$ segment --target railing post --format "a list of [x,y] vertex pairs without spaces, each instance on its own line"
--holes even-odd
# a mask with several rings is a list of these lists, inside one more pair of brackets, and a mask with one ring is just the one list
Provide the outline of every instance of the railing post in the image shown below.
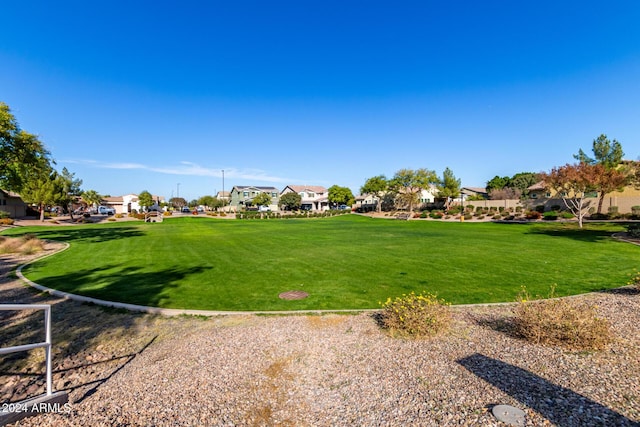
[[52,393],[52,358],[51,351],[52,347],[51,332],[51,307],[47,306],[44,311],[45,313],[46,342],[45,352],[46,354],[46,394],[50,396]]

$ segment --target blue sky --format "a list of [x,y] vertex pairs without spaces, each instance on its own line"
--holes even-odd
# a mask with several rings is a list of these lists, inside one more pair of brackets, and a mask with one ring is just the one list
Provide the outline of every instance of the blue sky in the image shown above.
[[356,195],[367,178],[381,174],[390,177],[401,168],[452,169],[464,186],[482,186],[495,175],[510,176],[523,171],[537,172],[570,162],[581,147],[590,153],[592,140],[602,133],[621,142],[627,159],[639,159],[640,147],[640,1],[448,1],[209,1],[59,2],[23,0],[3,3],[0,45],[0,101],[8,103],[22,128],[38,135],[52,153],[59,170],[66,167],[83,181],[83,188],[114,196],[146,190],[168,198],[179,195],[189,200],[222,190],[222,169],[226,191],[234,185],[271,185],[281,189],[290,184],[349,186]]

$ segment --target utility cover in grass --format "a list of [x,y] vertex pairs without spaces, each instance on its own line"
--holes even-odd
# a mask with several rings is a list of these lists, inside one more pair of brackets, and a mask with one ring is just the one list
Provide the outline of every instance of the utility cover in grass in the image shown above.
[[308,293],[298,290],[294,290],[285,292],[279,294],[279,298],[281,299],[288,300],[299,300],[304,299],[308,297]]

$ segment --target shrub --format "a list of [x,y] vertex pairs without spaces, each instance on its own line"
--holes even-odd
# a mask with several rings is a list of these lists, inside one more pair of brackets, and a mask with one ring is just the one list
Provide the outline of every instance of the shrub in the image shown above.
[[557,220],[558,216],[558,213],[555,211],[548,211],[543,214],[543,219],[546,220]]
[[638,205],[636,205],[631,207],[631,211],[632,215],[636,216],[640,216],[640,206]]
[[6,238],[0,241],[0,253],[4,254],[15,253],[19,253],[25,255],[34,254],[32,253],[38,252],[44,249],[44,241],[37,239],[33,234],[28,234],[18,238]]
[[570,298],[555,298],[555,286],[550,290],[549,299],[536,301],[532,301],[524,288],[518,298],[518,304],[514,310],[515,317],[514,322],[516,333],[526,340],[537,344],[548,345],[556,345],[578,350],[601,350],[612,341],[612,334],[609,323],[606,319],[599,317],[597,313],[597,306],[586,301]]
[[469,213],[467,213],[464,215],[464,219],[467,220],[471,220],[473,217],[473,215]]
[[636,287],[636,289],[640,291],[640,271],[636,271],[631,275],[631,279],[628,284]]
[[529,211],[525,214],[525,218],[527,219],[536,220],[541,218],[542,216],[542,214],[540,212],[536,211]]
[[545,206],[543,205],[538,205],[535,207],[535,211],[540,213],[542,214],[545,210]]
[[2,219],[9,218],[10,214],[9,212],[3,211],[0,210],[0,219]]
[[591,213],[593,214],[590,214],[589,218],[593,220],[605,220],[609,219],[609,215],[600,213],[601,214],[595,213]]
[[499,220],[503,217],[499,214],[495,214],[492,218],[494,220]]
[[632,224],[627,225],[627,232],[630,237],[636,238],[640,238],[640,224],[636,223],[632,223]]
[[14,224],[14,220],[10,218],[1,218],[0,221],[0,225],[12,225]]
[[413,292],[394,299],[388,298],[384,304],[381,304],[383,309],[382,316],[382,326],[392,334],[397,335],[411,337],[425,337],[434,336],[449,329],[451,318],[450,304],[445,302],[443,299],[438,299],[436,295],[426,293],[417,295]]
[[560,213],[560,217],[564,219],[571,219],[575,217],[575,215],[568,211],[563,211]]
[[445,215],[440,211],[432,211],[429,216],[434,219],[440,219]]
[[44,241],[36,238],[31,239],[25,239],[21,246],[19,248],[19,252],[24,255],[27,255],[42,251],[44,248]]

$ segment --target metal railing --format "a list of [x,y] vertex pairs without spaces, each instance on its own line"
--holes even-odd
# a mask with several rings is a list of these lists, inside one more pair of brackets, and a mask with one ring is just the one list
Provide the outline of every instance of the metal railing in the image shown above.
[[51,346],[51,306],[44,304],[0,304],[0,311],[36,310],[44,310],[45,334],[45,341],[43,342],[15,346],[0,348],[0,355],[24,351],[27,351],[38,348],[45,348],[46,366],[46,395],[48,396],[52,395],[52,369]]

